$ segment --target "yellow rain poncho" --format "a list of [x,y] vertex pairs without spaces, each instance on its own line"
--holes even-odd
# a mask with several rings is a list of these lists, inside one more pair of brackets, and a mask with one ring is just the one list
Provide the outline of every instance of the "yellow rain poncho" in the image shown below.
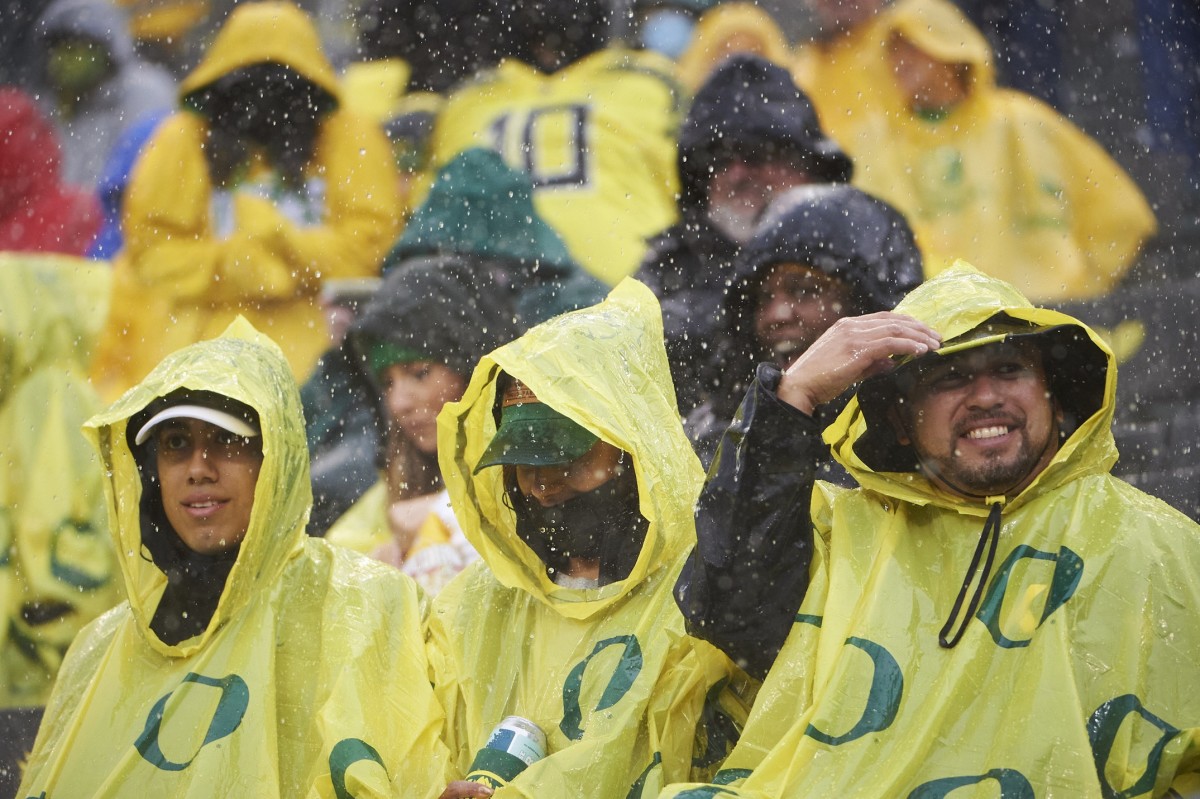
[[[938,635],[964,579],[993,501],[969,501],[946,493],[900,463],[913,456],[898,445],[880,407],[865,415],[858,394],[823,437],[862,488],[843,489],[818,482],[811,502],[815,544],[810,584],[783,649],[758,694],[753,714],[715,787],[674,789],[666,797],[818,797],[1129,797],[1195,796],[1200,775],[1200,528],[1180,513],[1108,474],[1117,454],[1110,429],[1116,386],[1115,361],[1103,341],[1079,321],[1057,312],[1035,308],[1008,285],[961,265],[912,292],[895,310],[927,322],[949,342],[1001,312],[1042,329],[1066,326],[1045,335],[1048,379],[1072,430],[1054,457],[1027,488],[1001,505],[997,551],[982,598],[956,647],[941,648]],[[898,471],[878,471],[867,463],[887,464]]]
[[753,53],[781,66],[787,67],[792,55],[788,40],[770,13],[750,3],[742,2],[719,3],[704,13],[698,21],[690,44],[678,61],[678,73],[685,90],[692,96],[708,79],[714,70],[730,56],[739,53]]
[[[278,348],[240,319],[221,338],[196,344],[170,356],[142,383],[85,427],[109,476],[105,488],[128,599],[84,629],[67,655],[20,788],[20,796],[65,797],[433,797],[444,787],[444,749],[437,737],[443,720],[430,686],[422,625],[422,599],[414,584],[394,570],[304,535],[311,499],[302,412],[297,387]],[[260,418],[264,454],[248,529],[207,626],[196,636],[168,646],[149,627],[167,580],[144,542],[140,513],[142,482],[127,436],[127,421],[155,399],[181,388],[212,391],[254,407]]]
[[[317,297],[324,280],[373,276],[401,226],[397,179],[387,138],[373,121],[336,108],[320,121],[314,151],[306,167],[303,198],[293,191],[280,196],[272,173],[259,162],[241,182],[227,191],[214,187],[204,150],[210,126],[206,117],[189,108],[162,122],[133,170],[125,202],[126,249],[115,259],[112,307],[93,374],[105,397],[112,398],[138,381],[165,355],[193,342],[216,336],[239,314],[279,341],[298,380],[303,380],[331,341]],[[290,3],[271,0],[238,6],[198,67],[184,81],[179,91],[184,100],[239,68],[267,61],[286,65],[336,99],[340,97],[339,81],[321,50],[316,31],[304,13]]]
[[[496,792],[496,797],[652,797],[666,783],[719,765],[735,728],[722,707],[722,689],[734,669],[716,649],[687,637],[671,591],[683,558],[694,539],[692,506],[702,481],[701,468],[682,431],[669,378],[657,301],[644,285],[628,279],[618,286],[601,305],[553,318],[482,359],[461,402],[448,404],[439,417],[439,458],[457,516],[483,560],[470,566],[437,597],[431,619],[436,682],[448,712],[447,733],[459,780],[497,723],[511,714],[529,719],[546,732],[548,755]],[[541,400],[633,457],[642,514],[650,524],[635,564],[626,578],[593,590],[557,587],[544,564],[516,533],[514,512],[506,503],[501,467],[472,471],[497,428],[492,411],[500,369],[524,382]]]
[[78,428],[100,408],[100,401],[85,379],[86,368],[104,306],[97,298],[107,296],[108,266],[65,256],[10,255],[0,256],[0,436],[0,638],[0,707],[44,705],[49,696],[57,670],[70,643],[82,627],[121,599],[116,561],[107,531],[100,465]]
[[[839,54],[840,62],[855,68],[828,67],[826,84],[818,80],[811,93],[824,125],[855,161],[854,184],[896,206],[908,219],[925,256],[927,277],[935,275],[959,257],[1012,284],[1035,303],[1093,297],[1107,293],[1133,264],[1140,247],[1156,230],[1156,219],[1138,186],[1100,145],[1051,108],[1030,96],[996,86],[990,47],[984,37],[949,0],[900,0],[855,36],[861,49]],[[939,60],[969,66],[969,94],[942,119],[927,119],[910,111],[888,66],[887,51],[892,35],[898,35]]]
[[655,52],[605,48],[548,75],[512,58],[451,94],[441,113],[433,134],[430,170],[434,172],[470,146],[496,149],[511,167],[528,172],[533,180],[535,209],[564,239],[570,251],[589,273],[611,286],[635,271],[646,251],[646,240],[676,220],[675,196],[678,190],[675,143],[682,110],[683,96],[674,78],[674,64]]

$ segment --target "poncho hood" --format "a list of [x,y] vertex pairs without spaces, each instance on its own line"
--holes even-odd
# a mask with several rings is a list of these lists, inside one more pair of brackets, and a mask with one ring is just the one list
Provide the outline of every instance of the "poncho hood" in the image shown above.
[[973,87],[989,89],[995,87],[995,74],[992,49],[986,38],[955,5],[945,0],[899,0],[881,14],[874,29],[881,45],[886,48],[892,37],[898,34],[927,54],[945,62],[963,64],[970,68],[969,79],[973,97],[979,93]]
[[[1052,392],[1064,411],[1065,440],[1045,470],[1008,505],[1012,507],[1084,475],[1106,473],[1118,457],[1111,429],[1115,398],[1116,372],[1114,355],[1106,343],[1084,323],[1063,313],[1035,307],[1006,282],[985,275],[961,260],[950,269],[911,292],[894,310],[926,323],[941,335],[944,345],[924,359],[1013,337],[1029,337],[1041,344]],[[865,380],[840,416],[823,434],[835,457],[865,489],[918,504],[931,503],[978,515],[988,514],[985,502],[971,503],[936,488],[919,472],[911,449],[899,443],[885,415],[895,396],[895,370],[890,374]],[[1028,326],[1030,332],[962,338],[982,325],[998,319]],[[896,368],[904,370],[911,359]]]
[[[300,553],[312,498],[303,417],[297,385],[278,346],[240,317],[220,337],[189,346],[167,357],[138,385],[128,391],[107,410],[87,421],[83,430],[99,454],[107,479],[104,485],[112,534],[120,559],[128,599],[136,624],[150,647],[167,656],[186,657],[202,649],[224,623],[276,583],[288,560]],[[258,413],[262,436],[263,456],[249,526],[213,614],[204,631],[173,646],[163,643],[149,627],[166,585],[166,575],[155,563],[143,541],[140,514],[142,484],[127,430],[130,420],[155,400],[181,389],[213,392],[248,405]]]
[[336,101],[340,98],[339,82],[335,71],[324,53],[317,30],[307,15],[293,4],[279,0],[267,0],[236,6],[199,64],[181,83],[178,94],[186,101],[191,96],[228,74],[244,67],[268,62],[288,67],[323,90]]
[[[439,417],[439,461],[461,528],[501,584],[526,592],[566,618],[589,619],[617,606],[653,573],[672,564],[695,542],[692,509],[703,479],[702,469],[681,427],[666,358],[660,310],[652,293],[636,280],[626,279],[600,304],[551,319],[481,359],[461,402],[447,404]],[[514,511],[508,505],[500,467],[473,471],[496,431],[494,408],[497,378],[502,370],[526,384],[542,401],[632,457],[640,498],[640,512],[650,522],[641,551],[627,578],[587,592],[560,588],[547,576],[546,566],[516,534]]]

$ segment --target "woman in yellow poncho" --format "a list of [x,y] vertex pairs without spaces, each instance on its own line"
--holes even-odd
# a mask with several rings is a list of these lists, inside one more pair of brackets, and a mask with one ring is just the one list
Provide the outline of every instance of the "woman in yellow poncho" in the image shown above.
[[68,797],[166,796],[343,797],[435,797],[444,778],[444,749],[437,738],[443,719],[428,681],[420,591],[396,571],[304,535],[311,500],[307,453],[298,390],[279,349],[240,319],[220,338],[194,345],[169,356],[145,381],[85,426],[106,473],[108,511],[128,599],[81,632],[67,655],[24,774],[21,796]]

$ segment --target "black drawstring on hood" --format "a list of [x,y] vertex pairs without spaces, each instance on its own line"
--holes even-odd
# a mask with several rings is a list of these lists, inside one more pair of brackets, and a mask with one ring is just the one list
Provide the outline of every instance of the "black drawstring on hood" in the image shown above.
[[[983,592],[990,576],[997,548],[1002,521],[1001,517],[1002,503],[998,501],[993,503],[981,533],[980,538],[950,614],[939,633],[939,643],[941,647],[949,649],[955,647],[965,632],[967,626],[975,614],[981,602]],[[978,569],[985,545],[988,544],[987,552],[976,588],[965,613],[961,617],[961,621],[951,637],[955,622],[959,621],[962,604],[974,576]]]

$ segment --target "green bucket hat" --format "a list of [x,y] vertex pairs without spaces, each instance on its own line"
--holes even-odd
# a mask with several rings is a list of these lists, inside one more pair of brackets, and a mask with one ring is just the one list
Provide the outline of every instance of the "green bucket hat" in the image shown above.
[[539,400],[529,388],[517,380],[503,394],[500,424],[496,434],[484,452],[474,472],[496,465],[552,466],[570,463],[585,454],[598,440],[598,436]]

